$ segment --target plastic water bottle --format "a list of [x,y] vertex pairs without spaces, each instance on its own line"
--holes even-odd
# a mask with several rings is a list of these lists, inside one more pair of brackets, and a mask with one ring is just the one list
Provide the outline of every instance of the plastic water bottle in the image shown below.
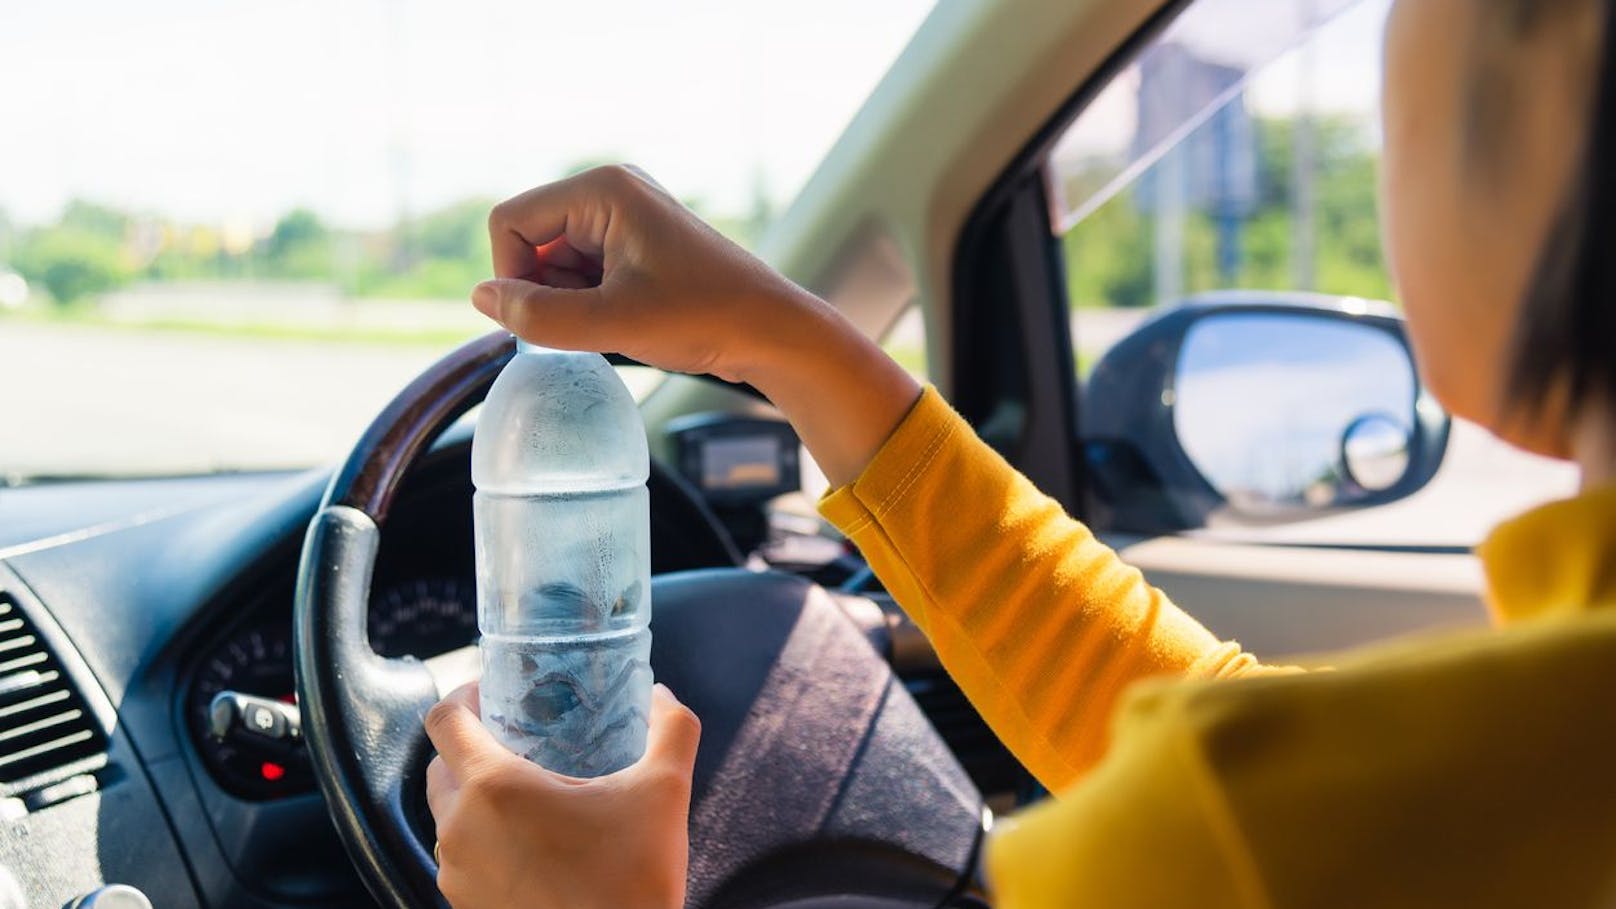
[[613,368],[597,354],[552,351],[523,345],[494,382],[480,415],[471,447],[481,660],[481,717],[494,736],[518,754],[556,772],[579,777],[601,776],[634,763],[644,752],[651,694],[649,565],[648,448],[637,406]]

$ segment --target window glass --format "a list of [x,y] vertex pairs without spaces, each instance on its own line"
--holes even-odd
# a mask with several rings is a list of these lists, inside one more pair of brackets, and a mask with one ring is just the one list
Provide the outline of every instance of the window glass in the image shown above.
[[924,315],[920,306],[916,304],[910,306],[888,331],[882,340],[882,349],[912,375],[924,381],[928,375]]
[[[1077,371],[1085,379],[1102,356],[1155,310],[1189,302],[1317,301],[1345,297],[1391,302],[1395,297],[1380,244],[1376,176],[1381,150],[1379,123],[1381,33],[1391,0],[1200,0],[1182,14],[1109,84],[1058,141],[1046,165],[1054,228],[1063,251]],[[1442,469],[1428,488],[1404,501],[1362,512],[1274,526],[1221,526],[1214,532],[1287,541],[1469,546],[1489,525],[1515,511],[1572,490],[1575,476],[1570,468],[1514,452],[1471,424],[1457,423]],[[1284,486],[1288,479],[1279,475],[1243,477],[1252,487]],[[1253,457],[1240,470],[1260,472],[1265,459]]]
[[[795,4],[606,0],[573,4],[494,0],[391,0],[247,2],[88,0],[0,5],[0,52],[7,83],[0,95],[0,292],[0,486],[48,476],[154,474],[310,466],[338,458],[397,389],[456,344],[493,327],[466,302],[471,284],[489,274],[485,213],[493,201],[593,164],[632,160],[739,243],[755,243],[797,191],[927,14],[932,0]],[[630,375],[637,390],[655,379]]]

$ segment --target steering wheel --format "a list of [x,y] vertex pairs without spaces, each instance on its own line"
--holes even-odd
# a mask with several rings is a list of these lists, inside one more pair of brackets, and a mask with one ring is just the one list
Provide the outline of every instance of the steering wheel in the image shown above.
[[[984,816],[978,791],[859,625],[834,595],[798,577],[733,568],[658,575],[653,581],[653,670],[704,722],[693,787],[688,905],[716,909],[771,907],[931,907],[970,899]],[[341,839],[372,895],[385,907],[420,909],[447,905],[436,887],[432,823],[424,802],[424,771],[432,751],[421,723],[438,697],[478,673],[475,645],[428,661],[382,658],[369,647],[366,617],[375,560],[394,494],[411,466],[443,429],[478,402],[516,349],[510,334],[494,333],[466,344],[427,370],[381,412],[336,473],[307,532],[297,582],[294,632],[296,687],[313,770]]]

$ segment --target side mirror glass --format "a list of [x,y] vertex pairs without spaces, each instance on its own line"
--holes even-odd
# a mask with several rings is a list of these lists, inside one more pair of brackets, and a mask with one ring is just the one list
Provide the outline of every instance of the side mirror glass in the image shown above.
[[1398,336],[1372,324],[1311,314],[1309,311],[1210,314],[1189,327],[1180,348],[1172,387],[1174,427],[1181,448],[1199,473],[1234,509],[1249,515],[1357,504],[1394,488],[1408,471],[1410,444],[1416,423],[1417,377],[1406,347]]
[[1400,318],[1390,306],[1357,300],[1228,291],[1161,312],[1116,344],[1096,366],[1082,394],[1080,418],[1093,509],[1104,527],[1147,533],[1202,527],[1213,521],[1275,523],[1398,500],[1422,488],[1436,472],[1445,452],[1450,420],[1422,388]]

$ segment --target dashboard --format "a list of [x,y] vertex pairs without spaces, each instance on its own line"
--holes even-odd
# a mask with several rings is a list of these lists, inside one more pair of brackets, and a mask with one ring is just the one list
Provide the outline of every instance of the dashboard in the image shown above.
[[[226,692],[282,703],[294,717],[291,632],[293,592],[303,535],[330,475],[322,471],[168,480],[58,483],[0,491],[0,598],[26,613],[65,661],[64,672],[90,705],[98,751],[51,775],[0,785],[0,905],[65,905],[108,883],[134,884],[160,906],[372,906],[334,830],[299,742],[278,744],[244,737],[220,739],[211,727],[210,706]],[[468,433],[450,432],[405,480],[377,560],[368,626],[374,647],[383,654],[428,657],[469,643],[476,637]],[[715,548],[686,523],[680,535],[663,526],[670,558],[711,562]],[[687,521],[677,502],[666,517]]]
[[[370,906],[297,744],[216,736],[212,708],[228,692],[281,705],[296,716],[292,693],[292,599],[302,538],[329,476],[324,471],[160,481],[84,482],[0,491],[0,597],[24,612],[59,656],[94,721],[97,752],[51,776],[0,788],[0,905],[64,905],[105,883],[132,883],[163,906]],[[477,636],[467,437],[443,439],[406,480],[383,535],[372,586],[368,626],[372,646],[383,655],[430,657],[471,643]],[[653,574],[738,562],[735,547],[700,498],[672,471],[653,469],[651,492]],[[948,742],[989,792],[1014,769],[982,725],[955,720],[974,713],[932,663],[905,679]],[[8,874],[27,899],[7,903]]]

